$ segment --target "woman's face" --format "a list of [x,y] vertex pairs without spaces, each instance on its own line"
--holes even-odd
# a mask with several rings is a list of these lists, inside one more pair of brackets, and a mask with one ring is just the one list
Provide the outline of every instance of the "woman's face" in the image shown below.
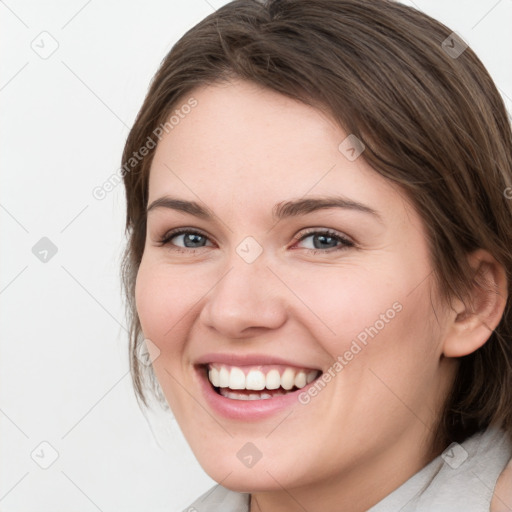
[[[297,489],[328,482],[349,481],[361,486],[360,473],[381,491],[404,472],[413,473],[425,464],[431,432],[454,369],[441,355],[447,322],[437,300],[424,227],[417,214],[398,189],[370,168],[354,139],[317,110],[254,84],[241,81],[196,89],[192,95],[198,102],[159,142],[150,172],[147,226],[146,244],[136,283],[136,301],[144,336],[161,351],[152,365],[169,404],[196,457],[209,475],[226,487],[242,491]],[[213,365],[212,378],[223,389],[220,395],[206,377]]]

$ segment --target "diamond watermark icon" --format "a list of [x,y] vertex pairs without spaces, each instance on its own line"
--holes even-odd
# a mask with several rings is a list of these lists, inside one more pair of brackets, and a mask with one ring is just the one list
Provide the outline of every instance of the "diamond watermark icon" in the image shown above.
[[247,442],[237,453],[237,457],[246,467],[251,468],[255,466],[258,461],[262,458],[262,452],[251,442]]
[[149,339],[145,338],[138,348],[136,352],[136,356],[139,361],[142,365],[147,366],[151,365],[160,355],[160,349],[156,345],[156,344]]
[[43,469],[47,469],[59,458],[59,454],[55,448],[47,441],[43,441],[32,451],[30,455],[34,462]]
[[364,152],[365,146],[361,140],[356,136],[354,134],[350,134],[339,144],[338,149],[349,161],[354,161]]
[[42,237],[32,248],[32,252],[41,262],[46,263],[57,253],[58,249],[56,245],[47,237]]
[[49,58],[59,48],[59,44],[57,40],[47,31],[42,31],[31,43],[31,48],[41,59],[45,60]]
[[452,469],[456,469],[462,465],[468,457],[468,453],[460,444],[456,443],[452,443],[449,447],[445,449],[441,456],[442,458]]
[[252,263],[262,254],[263,250],[262,246],[251,236],[248,236],[237,246],[236,251],[239,256],[248,264]]
[[441,44],[442,48],[447,54],[449,56],[454,59],[458,58],[465,50],[469,46],[456,32],[452,32]]

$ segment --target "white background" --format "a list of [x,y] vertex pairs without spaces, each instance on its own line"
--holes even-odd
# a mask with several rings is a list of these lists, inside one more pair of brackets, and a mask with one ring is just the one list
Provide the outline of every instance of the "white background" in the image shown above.
[[[29,2],[8,0],[0,2],[0,46],[3,50],[0,69],[1,139],[0,235],[1,239],[0,294],[1,335],[0,340],[0,512],[180,511],[214,483],[199,467],[171,415],[151,414],[146,418],[137,407],[128,372],[126,322],[120,290],[119,267],[124,240],[125,201],[122,184],[100,201],[92,197],[92,189],[107,180],[119,167],[124,142],[157,66],[181,35],[225,1],[208,0],[160,0],[119,2],[92,0]],[[511,109],[512,87],[512,0],[418,0],[407,3],[427,12],[460,34],[483,60]],[[50,238],[58,252],[45,264],[35,257],[31,248],[43,237]],[[42,59],[30,46],[49,48],[59,46],[50,57]],[[50,462],[54,449],[59,457],[48,469],[42,469],[34,460],[42,464]]]

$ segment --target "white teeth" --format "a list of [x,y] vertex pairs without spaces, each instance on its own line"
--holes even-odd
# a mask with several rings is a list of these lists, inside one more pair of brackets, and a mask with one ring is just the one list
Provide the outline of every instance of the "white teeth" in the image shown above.
[[285,390],[289,390],[293,388],[294,384],[295,372],[292,368],[286,368],[281,377],[281,385]]
[[229,387],[230,376],[230,372],[229,371],[226,367],[222,366],[219,372],[219,382],[218,387]]
[[266,380],[265,376],[261,371],[257,370],[250,370],[246,377],[245,388],[251,390],[263,390],[266,384]]
[[[287,391],[291,390],[295,387],[300,389],[314,380],[321,372],[317,370],[299,370],[295,368],[286,368],[281,375],[277,368],[270,369],[266,374],[258,368],[251,369],[246,375],[242,369],[238,367],[227,367],[223,365],[209,366],[208,377],[213,386],[219,388],[228,388],[232,390],[252,390],[256,391],[269,390],[278,390],[280,387]],[[264,396],[272,397],[267,393],[252,393],[250,394],[244,394],[245,399],[260,399]],[[276,397],[276,392],[271,395]]]
[[229,381],[229,388],[234,390],[239,389],[245,389],[246,380],[244,372],[240,368],[232,367],[231,369]]
[[[252,393],[248,395],[231,391],[225,388],[220,388],[220,394],[225,397],[230,399],[239,400],[259,400],[270,399],[274,397],[267,393]],[[285,394],[281,392],[278,392],[273,395],[278,396]]]
[[314,380],[315,380],[316,376],[317,376],[317,372],[315,371],[309,371],[307,375],[307,381],[306,379],[307,384],[308,384]]
[[209,378],[212,384],[216,387],[220,386],[219,385],[219,370],[218,370],[214,367],[212,367],[209,371]]
[[296,374],[294,383],[297,388],[303,388],[306,384],[306,373],[303,371],[301,371]]
[[281,385],[281,378],[278,370],[276,369],[272,369],[267,373],[266,378],[266,388],[270,390],[278,389]]

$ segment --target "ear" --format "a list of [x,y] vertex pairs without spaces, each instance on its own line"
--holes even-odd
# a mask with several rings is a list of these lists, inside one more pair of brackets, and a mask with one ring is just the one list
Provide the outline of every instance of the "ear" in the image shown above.
[[453,301],[452,305],[454,312],[444,344],[443,354],[447,357],[460,357],[470,354],[485,344],[501,320],[505,309],[508,295],[506,271],[488,251],[480,249],[469,255],[469,263],[474,272],[474,285],[469,296],[464,302],[459,299]]

